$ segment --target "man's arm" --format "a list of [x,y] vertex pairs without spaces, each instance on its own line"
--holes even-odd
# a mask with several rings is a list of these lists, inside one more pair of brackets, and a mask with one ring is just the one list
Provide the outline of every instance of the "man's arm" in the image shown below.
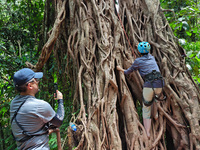
[[63,102],[63,96],[61,92],[57,90],[56,92],[57,94],[57,98],[54,99],[58,99],[58,106],[57,113],[56,114],[50,122],[51,124],[57,127],[60,127],[61,126],[64,119],[64,114],[65,114]]

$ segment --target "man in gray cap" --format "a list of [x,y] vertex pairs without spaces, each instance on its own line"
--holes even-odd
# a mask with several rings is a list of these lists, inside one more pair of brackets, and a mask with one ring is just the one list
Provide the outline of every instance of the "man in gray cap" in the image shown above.
[[60,127],[63,121],[64,117],[63,95],[60,91],[56,90],[57,97],[54,99],[58,100],[58,108],[56,113],[50,105],[46,101],[35,98],[35,95],[39,90],[38,82],[39,84],[39,79],[43,77],[43,72],[35,72],[29,68],[25,68],[20,70],[15,73],[13,79],[16,90],[21,94],[17,95],[12,101],[10,107],[10,113],[12,132],[17,144],[18,149],[23,150],[27,149],[32,150],[32,149],[37,150],[49,150],[49,146],[48,143],[49,139],[48,134],[48,128],[50,125],[56,127]]

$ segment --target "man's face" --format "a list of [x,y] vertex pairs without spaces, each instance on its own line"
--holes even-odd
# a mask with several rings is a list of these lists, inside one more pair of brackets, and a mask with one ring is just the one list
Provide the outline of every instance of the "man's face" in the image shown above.
[[29,83],[32,88],[34,94],[36,94],[39,90],[39,84],[38,86],[39,82],[39,79],[33,78],[35,79],[32,80],[28,83],[28,85]]

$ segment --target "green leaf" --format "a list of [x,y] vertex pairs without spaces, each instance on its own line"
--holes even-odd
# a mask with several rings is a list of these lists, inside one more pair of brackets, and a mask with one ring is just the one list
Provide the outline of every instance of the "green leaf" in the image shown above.
[[193,34],[190,32],[186,31],[187,35],[191,36]]

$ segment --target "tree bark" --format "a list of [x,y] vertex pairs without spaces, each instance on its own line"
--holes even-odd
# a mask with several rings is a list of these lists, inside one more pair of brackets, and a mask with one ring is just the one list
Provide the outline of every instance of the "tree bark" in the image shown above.
[[[49,57],[55,43],[57,44],[54,52],[59,57],[59,61],[65,61],[65,67],[60,68],[65,72],[62,76],[69,76],[74,94],[74,111],[80,110],[78,115],[74,117],[74,122],[77,126],[78,130],[74,132],[68,129],[68,145],[70,149],[74,148],[78,150],[93,149],[110,149],[114,150],[126,149],[131,150],[146,149],[200,149],[200,128],[199,123],[200,115],[199,102],[200,98],[198,89],[185,65],[184,50],[179,46],[178,41],[174,35],[163,13],[158,0],[136,0],[132,1],[128,0],[119,1],[119,17],[114,8],[114,0],[93,0],[89,1],[85,0],[75,0],[67,1],[56,0],[57,17],[49,39],[42,50],[42,53],[35,67],[36,70],[41,69]],[[142,89],[143,81],[138,72],[134,72],[127,77],[116,70],[116,66],[119,65],[126,69],[131,66],[138,54],[135,44],[142,41],[148,41],[151,45],[151,53],[156,59],[162,74],[165,79],[164,93],[167,97],[166,101],[156,103],[158,108],[159,117],[158,120],[152,120],[151,137],[149,141],[138,113],[138,108],[142,106]],[[128,39],[127,39],[123,29],[125,29]],[[64,148],[67,145],[63,143]],[[122,20],[122,25],[119,21]]]

